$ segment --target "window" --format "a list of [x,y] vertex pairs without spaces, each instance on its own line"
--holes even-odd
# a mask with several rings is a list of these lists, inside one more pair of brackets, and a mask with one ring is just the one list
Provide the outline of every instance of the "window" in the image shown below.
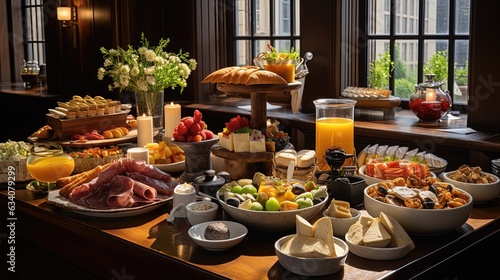
[[267,50],[268,43],[275,47],[279,51],[290,50],[292,47],[300,53],[299,14],[299,8],[300,0],[234,0],[235,10],[235,29],[233,37],[235,52],[235,65],[253,65],[253,58],[257,56],[260,52]]
[[31,60],[38,61],[39,65],[46,64],[45,51],[45,38],[43,12],[43,0],[25,0],[23,3],[23,19],[24,47],[24,52],[26,60]]
[[389,52],[392,59],[396,64],[388,84],[394,95],[406,100],[414,91],[414,85],[420,83],[424,80],[424,71],[431,71],[436,72],[436,78],[444,83],[443,88],[449,90],[455,104],[465,105],[467,101],[469,33],[470,11],[470,0],[366,0],[367,6],[366,12],[367,28],[366,36],[367,44],[367,60],[366,65],[368,74],[369,62],[379,59],[385,52]]

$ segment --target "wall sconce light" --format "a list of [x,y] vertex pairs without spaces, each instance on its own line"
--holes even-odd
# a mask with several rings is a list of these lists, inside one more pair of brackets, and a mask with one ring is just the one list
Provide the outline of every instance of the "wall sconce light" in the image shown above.
[[76,21],[77,20],[76,15],[77,15],[75,6],[70,6],[72,7],[57,7],[57,19],[62,22],[62,27],[70,27],[73,25],[77,24]]

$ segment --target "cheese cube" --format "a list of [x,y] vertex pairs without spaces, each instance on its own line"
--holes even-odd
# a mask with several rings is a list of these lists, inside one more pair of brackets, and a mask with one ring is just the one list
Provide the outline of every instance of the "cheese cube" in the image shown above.
[[247,133],[232,133],[234,151],[237,152],[250,152],[250,135]]
[[228,135],[223,133],[219,133],[219,140],[221,147],[225,149],[230,151],[234,151],[233,138],[232,134]]

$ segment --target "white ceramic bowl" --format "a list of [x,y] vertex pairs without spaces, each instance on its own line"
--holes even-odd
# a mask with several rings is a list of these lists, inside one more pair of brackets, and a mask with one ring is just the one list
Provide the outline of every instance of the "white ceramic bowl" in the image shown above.
[[362,257],[367,259],[378,260],[393,260],[398,259],[403,257],[411,251],[410,247],[408,246],[380,248],[371,247],[360,245],[355,244],[351,242],[347,234],[345,234],[345,240],[349,247],[350,252],[357,256]]
[[[364,179],[367,185],[371,185],[386,180],[376,178],[369,176],[364,173],[365,169],[366,166],[364,165],[358,169],[358,175]],[[431,171],[431,175],[432,177],[436,177],[436,175],[435,173]]]
[[218,204],[213,202],[207,201],[198,201],[196,202],[189,203],[186,207],[187,218],[191,225],[193,225],[205,222],[212,221],[216,218],[218,208]]
[[211,221],[194,225],[188,230],[188,234],[196,244],[208,250],[215,251],[219,251],[226,250],[236,245],[242,241],[248,232],[247,228],[243,225],[236,222],[228,221],[216,221],[223,223],[228,227],[230,234],[230,238],[223,240],[208,240],[204,238],[204,233],[207,226],[215,221]]
[[299,215],[307,220],[311,220],[314,216],[322,211],[328,199],[328,196],[321,202],[310,207],[301,209],[284,211],[261,211],[241,209],[230,205],[226,203],[221,199],[218,191],[216,197],[223,209],[235,220],[249,227],[262,231],[273,232],[290,230],[296,228],[296,215]]
[[279,262],[284,268],[293,273],[306,276],[321,276],[333,274],[341,270],[343,267],[349,251],[348,245],[342,240],[334,236],[335,247],[337,253],[337,257],[317,258],[306,258],[293,256],[283,253],[281,250],[282,245],[286,243],[290,239],[296,235],[292,234],[293,235],[288,235],[281,238],[275,242],[275,251]]
[[377,200],[371,197],[367,194],[367,190],[371,187],[371,185],[364,189],[364,206],[367,212],[373,217],[378,217],[381,211],[382,212],[396,219],[409,234],[438,234],[450,231],[461,227],[469,218],[473,206],[472,199],[464,206],[454,208],[438,209],[418,209],[399,206],[386,203]]
[[360,217],[361,216],[359,211],[353,208],[350,208],[351,216],[353,217],[349,218],[340,218],[332,217],[326,214],[327,210],[323,211],[323,216],[328,217],[330,218],[332,225],[334,236],[340,237],[344,237],[345,235],[348,231],[351,225],[358,221]]
[[484,184],[478,184],[462,182],[451,179],[450,175],[456,171],[451,171],[449,172],[442,173],[443,181],[447,182],[469,193],[473,198],[473,202],[476,203],[486,202],[495,199],[499,196],[500,192],[500,181],[499,177],[491,173],[481,172],[492,177],[496,180],[492,183]]

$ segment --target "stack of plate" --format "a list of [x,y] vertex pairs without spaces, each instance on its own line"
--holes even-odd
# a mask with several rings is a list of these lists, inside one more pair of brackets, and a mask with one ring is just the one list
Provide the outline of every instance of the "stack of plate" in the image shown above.
[[492,160],[491,161],[491,165],[492,173],[498,176],[500,176],[500,159],[494,159]]

